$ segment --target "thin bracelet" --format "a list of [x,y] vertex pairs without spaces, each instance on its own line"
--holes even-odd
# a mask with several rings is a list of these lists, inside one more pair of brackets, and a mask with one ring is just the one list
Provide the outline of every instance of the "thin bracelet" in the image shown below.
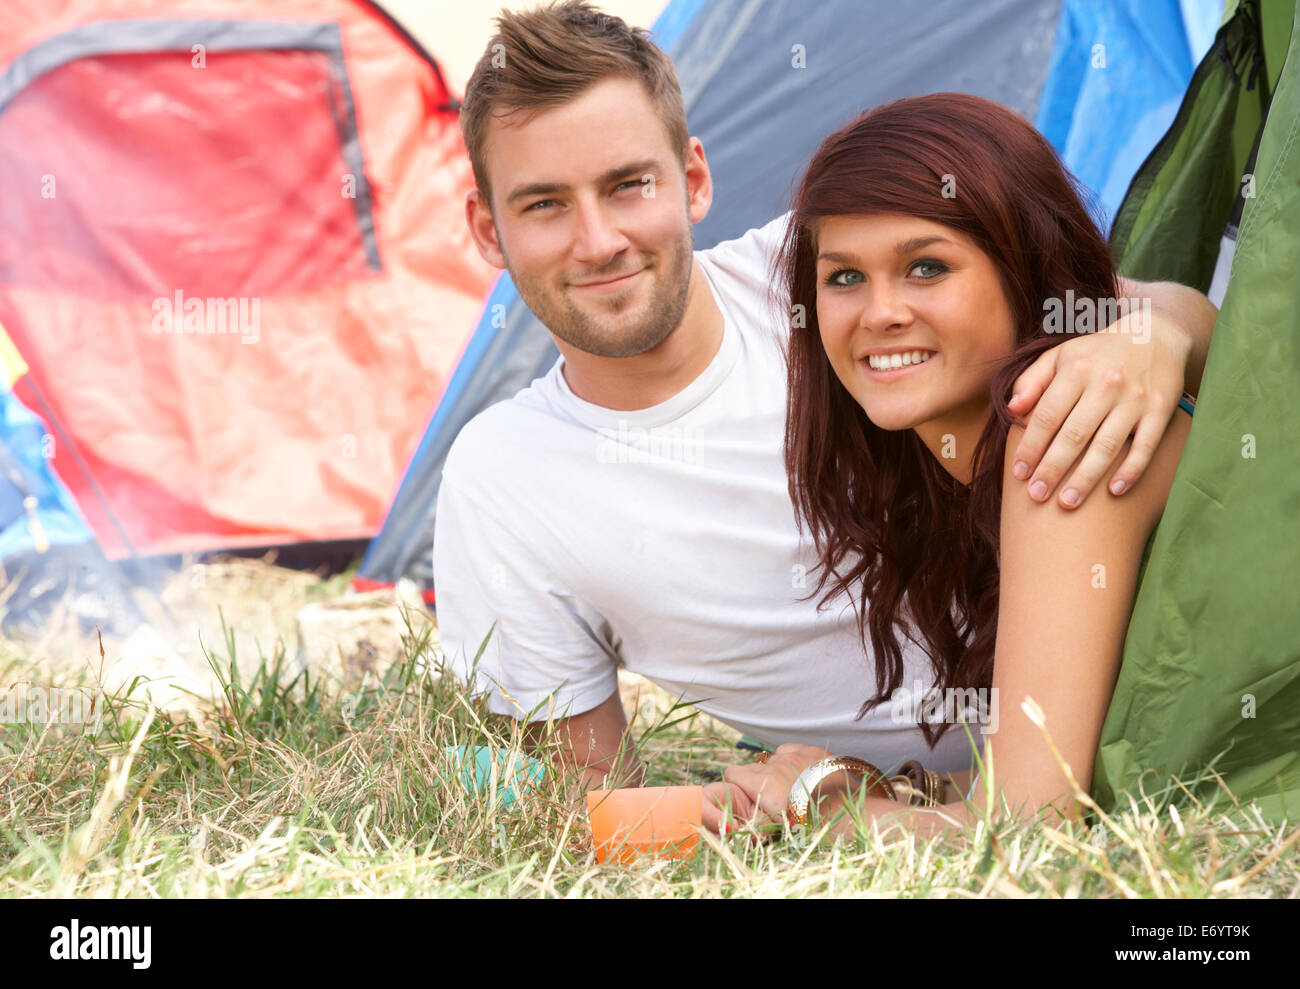
[[894,787],[899,800],[913,805],[936,806],[942,803],[945,789],[944,781],[938,773],[925,769],[917,760],[911,760],[899,767],[899,775],[890,778],[890,782]]

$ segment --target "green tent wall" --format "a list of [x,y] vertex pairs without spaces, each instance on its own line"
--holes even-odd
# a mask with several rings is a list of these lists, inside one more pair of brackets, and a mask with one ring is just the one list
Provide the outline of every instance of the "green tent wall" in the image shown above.
[[[1208,290],[1225,228],[1231,233],[1243,174],[1253,175],[1253,196],[1241,199],[1239,233],[1190,433],[1143,576],[1094,770],[1093,796],[1103,808],[1129,805],[1121,790],[1188,799],[1168,777],[1177,775],[1194,799],[1223,807],[1253,799],[1266,820],[1300,819],[1300,17],[1292,0],[1242,0],[1231,5],[1212,51],[1197,70],[1173,127],[1135,177],[1111,235],[1124,274],[1147,280],[1176,280]],[[1253,169],[1249,157],[1259,136]]]

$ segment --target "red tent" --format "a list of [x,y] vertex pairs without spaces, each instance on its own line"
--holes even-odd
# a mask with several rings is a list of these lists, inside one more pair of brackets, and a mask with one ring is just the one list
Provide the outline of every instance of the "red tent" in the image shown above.
[[377,531],[387,505],[478,314],[494,273],[473,250],[463,220],[463,194],[473,183],[457,125],[457,106],[432,58],[374,3],[351,0],[7,0],[0,15],[0,319],[29,367],[13,389],[49,426],[52,462],[109,557],[369,537]]

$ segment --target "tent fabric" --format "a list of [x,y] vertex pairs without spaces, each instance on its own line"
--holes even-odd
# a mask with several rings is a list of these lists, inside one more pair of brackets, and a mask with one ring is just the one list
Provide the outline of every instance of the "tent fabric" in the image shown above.
[[[1294,462],[1300,439],[1300,249],[1300,9],[1291,0],[1240,0],[1220,32],[1212,53],[1200,66],[1175,125],[1135,181],[1116,228],[1124,269],[1146,278],[1172,278],[1204,285],[1220,233],[1213,223],[1226,223],[1256,135],[1255,196],[1245,199],[1231,272],[1207,361],[1193,424],[1140,584],[1114,695],[1105,721],[1092,783],[1093,796],[1103,808],[1127,807],[1122,792],[1183,795],[1168,778],[1176,774],[1198,800],[1227,806],[1230,800],[1213,777],[1191,785],[1211,765],[1236,801],[1254,800],[1264,818],[1277,822],[1300,818],[1300,477]],[[1269,62],[1261,54],[1270,46],[1286,54]],[[1270,28],[1290,47],[1266,44]]]
[[44,552],[52,547],[87,544],[93,538],[71,495],[50,468],[44,452],[53,448],[52,439],[44,424],[9,389],[0,389],[0,560],[6,560],[17,553],[30,550]]
[[57,445],[52,463],[108,557],[365,538],[378,531],[388,499],[421,435],[421,417],[441,393],[494,278],[463,228],[463,198],[473,182],[452,98],[434,61],[373,4],[362,0],[206,0],[199,10],[181,0],[16,0],[0,10],[0,219],[0,318],[29,367],[12,392],[45,421]]
[[[116,22],[98,22],[66,30],[16,56],[0,78],[0,113],[21,91],[46,74],[75,64],[78,71],[63,74],[66,102],[74,102],[98,82],[95,62],[85,61],[101,55],[155,55],[159,52],[192,50],[197,46],[206,52],[289,51],[320,52],[329,56],[330,64],[320,67],[337,82],[338,106],[334,123],[343,125],[340,149],[344,167],[359,178],[357,194],[353,199],[369,268],[380,269],[361,152],[355,131],[355,111],[343,59],[342,40],[337,23],[304,24],[227,20],[171,19],[142,19]],[[180,72],[172,81],[171,97],[187,90],[185,83],[196,81],[193,59],[189,65],[173,60]],[[210,100],[245,96],[237,90],[228,95],[208,89],[211,79],[202,79]]]
[[22,552],[45,553],[52,547],[87,544],[93,537],[71,495],[49,465],[56,448],[46,425],[12,393],[12,387],[29,369],[5,331],[0,325],[0,370],[4,373],[0,386],[0,562]]
[[[863,110],[894,98],[946,90],[973,92],[1013,107],[1050,133],[1071,169],[1088,171],[1096,182],[1123,184],[1164,129],[1158,114],[1181,94],[1192,68],[1186,26],[1176,0],[1143,2],[1116,0],[1103,4],[1056,0],[991,0],[978,4],[946,0],[921,7],[891,3],[828,3],[811,8],[797,0],[673,0],[654,27],[657,40],[676,62],[691,131],[702,139],[715,181],[715,200],[708,216],[694,228],[696,248],[706,248],[765,222],[782,210],[807,158],[825,136]],[[516,393],[552,367],[558,355],[548,332],[525,307],[507,276],[501,277],[397,492],[382,529],[363,559],[356,586],[369,589],[409,577],[433,600],[432,547],[438,486],[445,457],[460,428],[481,410]],[[1158,77],[1136,84],[1156,52],[1172,53]],[[1105,69],[1090,69],[1091,45],[1101,40],[1113,56]],[[1102,169],[1111,160],[1128,163]]]
[[1112,227],[1111,245],[1125,275],[1147,281],[1167,279],[1208,291],[1248,155],[1268,104],[1270,88],[1256,65],[1263,60],[1257,5],[1247,3],[1221,27],[1209,55],[1197,67],[1172,128],[1139,171]]
[[22,551],[46,552],[51,546],[77,545],[90,542],[93,537],[71,495],[52,470],[49,463],[56,449],[46,424],[13,394],[12,387],[29,369],[1,324],[0,326],[0,372],[4,375],[0,388],[0,561]]
[[33,413],[11,390],[29,369],[7,334],[0,325],[0,473],[0,577],[5,583],[0,620],[7,632],[22,626],[37,626],[53,604],[72,594],[71,610],[81,621],[110,630],[128,630],[141,616],[99,549],[72,495],[50,466],[58,446],[46,423]]
[[1131,178],[1150,149],[1153,135],[1163,134],[1171,124],[1193,70],[1211,40],[1190,37],[1199,23],[1217,20],[1223,6],[1198,4],[1186,11],[1182,4],[1129,0],[1098,3],[1093,0],[1064,0],[1048,75],[1034,123],[1069,164],[1076,177],[1095,193],[1107,227],[1125,194]]

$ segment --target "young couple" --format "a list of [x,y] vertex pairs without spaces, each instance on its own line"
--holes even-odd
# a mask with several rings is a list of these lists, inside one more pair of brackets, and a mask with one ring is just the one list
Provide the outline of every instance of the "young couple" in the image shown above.
[[[468,85],[461,121],[478,188],[466,202],[470,231],[484,258],[509,271],[522,298],[553,335],[562,357],[548,375],[469,422],[450,451],[439,495],[434,561],[441,645],[451,664],[489,696],[490,709],[530,724],[557,723],[564,756],[590,782],[639,778],[616,685],[620,664],[776,750],[765,762],[733,767],[706,791],[705,824],[785,817],[793,789],[835,801],[851,781],[828,756],[852,756],[890,773],[909,761],[927,769],[939,808],[903,807],[883,785],[859,803],[866,815],[903,814],[919,830],[961,825],[995,787],[1013,813],[1078,812],[1056,753],[1086,790],[1148,539],[1159,518],[1189,424],[1177,396],[1196,389],[1216,311],[1200,294],[1177,285],[1125,283],[1049,144],[1014,113],[974,97],[944,93],[881,106],[825,140],[801,180],[790,215],[705,252],[692,251],[691,225],[706,215],[713,192],[704,147],[689,135],[671,61],[640,33],[578,1],[527,13],[506,13]],[[939,725],[897,716],[894,690],[996,688],[997,731]],[[1047,335],[1044,304],[1074,299],[1150,298],[1150,320],[1083,335]],[[1057,752],[1021,707],[1031,698]],[[986,786],[973,786],[974,754],[983,759]]]

